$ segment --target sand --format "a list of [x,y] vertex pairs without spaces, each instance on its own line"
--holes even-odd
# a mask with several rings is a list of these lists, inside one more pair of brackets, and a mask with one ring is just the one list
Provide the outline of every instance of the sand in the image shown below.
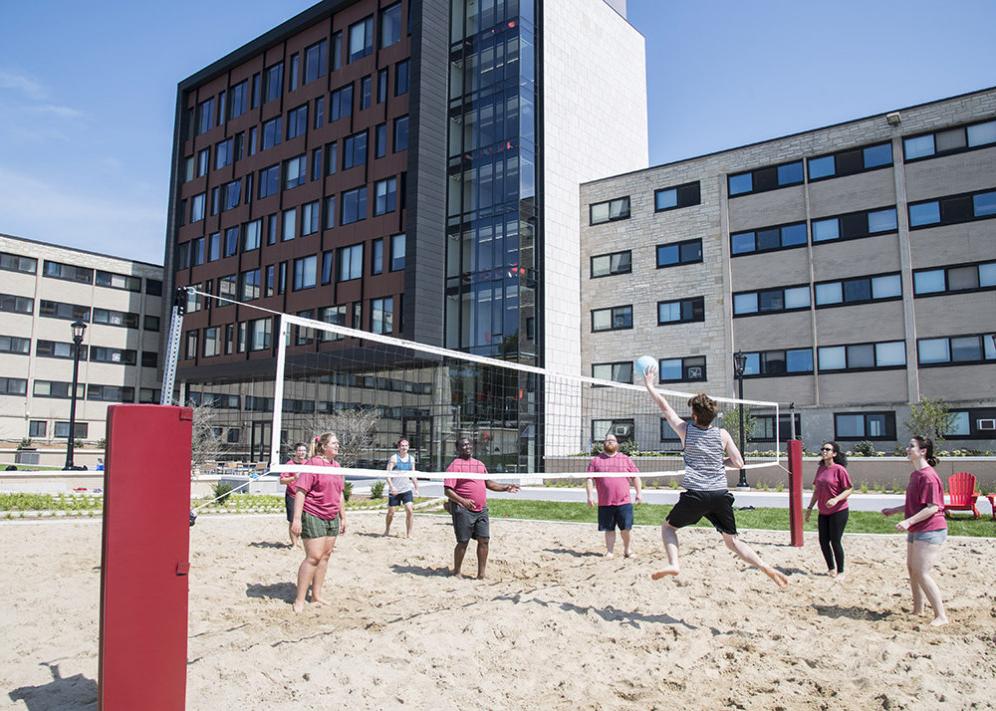
[[[843,585],[827,579],[816,540],[808,537],[803,550],[787,546],[787,533],[744,531],[741,537],[790,576],[791,588],[780,592],[764,575],[737,562],[712,530],[683,531],[681,577],[654,583],[648,576],[663,560],[656,528],[635,529],[637,558],[605,560],[595,525],[495,521],[489,580],[455,579],[445,574],[453,544],[446,518],[418,516],[415,540],[381,537],[382,516],[356,513],[332,560],[328,607],[292,614],[293,577],[302,554],[284,547],[286,525],[279,516],[202,517],[192,532],[187,702],[190,709],[406,708],[568,709],[663,708],[823,709],[996,708],[996,605],[993,540],[950,538],[937,575],[952,623],[938,630],[911,616],[904,558],[905,540],[897,536],[846,535],[849,574]],[[0,616],[0,707],[39,709],[93,708],[96,700],[100,524],[51,522],[28,525],[0,524],[4,602]],[[472,544],[464,570],[475,568]]]

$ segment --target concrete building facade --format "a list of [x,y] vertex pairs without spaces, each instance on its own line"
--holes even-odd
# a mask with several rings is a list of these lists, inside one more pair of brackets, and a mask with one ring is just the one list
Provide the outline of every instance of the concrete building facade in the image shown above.
[[[783,441],[788,430],[787,407],[795,403],[798,427],[808,447],[835,438],[847,448],[866,440],[884,452],[905,442],[910,405],[924,398],[943,399],[954,413],[946,447],[988,450],[996,444],[996,91],[990,89],[590,182],[582,186],[582,360],[584,371],[630,382],[634,358],[647,353],[660,360],[661,387],[735,395],[733,353],[746,353],[744,397],[781,403]],[[773,446],[773,417],[761,412],[754,434],[756,448]],[[659,438],[645,435],[641,445],[655,450],[672,438],[663,426]]]
[[68,437],[74,348],[70,323],[78,319],[87,324],[80,356],[75,438],[96,443],[105,437],[106,406],[116,403],[160,403],[159,379],[163,268],[159,266],[0,234],[0,269],[3,275],[0,306],[0,439],[10,441],[29,439],[36,443],[64,440]]

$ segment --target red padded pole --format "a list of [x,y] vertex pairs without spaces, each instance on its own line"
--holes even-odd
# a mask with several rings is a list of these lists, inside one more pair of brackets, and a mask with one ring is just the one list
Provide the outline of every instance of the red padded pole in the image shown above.
[[108,407],[102,546],[98,704],[104,710],[182,711],[185,705],[188,605],[190,478],[192,411],[188,408],[153,405],[116,405]]
[[797,439],[787,441],[788,453],[790,516],[791,546],[803,547],[803,498],[802,493],[803,483],[802,441]]

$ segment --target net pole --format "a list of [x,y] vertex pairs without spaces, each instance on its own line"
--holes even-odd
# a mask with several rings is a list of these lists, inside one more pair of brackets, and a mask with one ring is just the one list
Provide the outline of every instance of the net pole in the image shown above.
[[288,325],[283,315],[278,318],[278,326],[276,330],[277,344],[277,357],[274,388],[274,394],[273,413],[271,423],[270,465],[280,464],[280,443],[285,369],[287,334]]
[[802,453],[802,441],[797,439],[788,440],[788,447],[790,514],[791,546],[798,547],[803,547],[803,535],[802,470],[803,466]]

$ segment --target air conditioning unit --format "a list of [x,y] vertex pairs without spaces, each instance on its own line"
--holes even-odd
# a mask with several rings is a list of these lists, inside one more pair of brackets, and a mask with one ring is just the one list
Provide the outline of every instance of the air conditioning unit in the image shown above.
[[992,418],[987,419],[978,419],[976,426],[977,430],[996,431],[996,419]]

